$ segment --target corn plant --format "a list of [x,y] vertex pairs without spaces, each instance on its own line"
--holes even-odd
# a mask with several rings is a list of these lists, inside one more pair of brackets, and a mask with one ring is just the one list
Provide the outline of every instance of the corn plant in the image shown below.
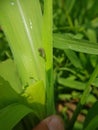
[[[96,38],[95,33],[91,31],[88,35],[85,31],[84,26],[83,28],[78,25],[77,18],[74,25],[69,13],[73,13],[73,9],[78,5],[75,6],[76,0],[71,0],[61,1],[65,4],[61,4],[58,6],[62,7],[65,14],[61,20],[66,18],[68,22],[69,27],[66,26],[65,31],[70,29],[70,33],[65,33],[63,28],[59,28],[62,30],[61,32],[55,29],[54,30],[55,33],[53,33],[53,1],[51,0],[45,0],[43,10],[41,10],[41,5],[39,0],[28,0],[30,1],[22,0],[0,0],[0,25],[6,37],[9,44],[10,50],[11,48],[12,57],[0,63],[0,130],[9,130],[13,129],[26,130],[30,130],[41,120],[50,115],[55,113],[54,102],[54,86],[53,77],[57,78],[58,83],[62,85],[62,86],[66,86],[72,89],[82,90],[83,92],[81,96],[75,111],[74,112],[71,120],[64,120],[65,124],[66,130],[70,130],[74,129],[75,123],[79,114],[86,102],[89,96],[92,91],[92,85],[94,84],[94,80],[97,80],[98,70],[98,63],[92,63],[94,67],[91,75],[89,77],[87,72],[80,72],[87,76],[88,79],[85,83],[84,77],[80,73],[76,74],[76,71],[70,69],[64,65],[61,69],[58,64],[54,72],[54,77],[53,75],[53,49],[63,50],[66,55],[73,65],[83,71],[83,66],[80,61],[86,62],[85,53],[89,54],[93,54],[94,56],[98,56],[98,44]],[[85,120],[83,124],[83,130],[88,130],[97,129],[98,127],[97,123],[98,119],[98,111],[97,113],[98,105],[97,100],[93,107],[89,111]],[[62,71],[67,71],[72,73],[84,82],[77,81],[74,77],[69,76],[68,78],[61,76]],[[86,40],[83,40],[82,36],[77,34],[76,36],[71,33],[72,31],[85,33],[88,37],[90,41]],[[98,4],[96,0],[87,6],[88,9]],[[84,17],[84,10],[80,12],[77,8],[76,16],[78,11]],[[79,22],[82,23],[83,19],[79,17]],[[59,64],[59,60],[54,56],[54,58],[57,62]],[[91,38],[91,34],[93,34],[93,41]],[[77,54],[77,52],[79,52],[80,60]],[[63,112],[63,115],[66,119],[66,116]],[[57,21],[56,24],[60,24]],[[57,68],[56,77],[55,74]]]
[[[13,115],[13,112],[11,109],[15,110],[14,112],[17,113],[17,109],[20,109],[21,114],[17,115],[17,118],[15,113],[14,119],[12,118],[9,123],[8,122],[5,126],[3,120],[1,120],[0,125],[0,129],[12,129],[18,121],[27,114],[31,112],[32,112],[38,117],[36,118],[42,119],[47,115],[53,114],[54,112],[53,90],[52,71],[52,37],[52,1],[45,1],[44,6],[44,16],[42,16],[42,13],[39,1],[31,0],[29,2],[20,0],[8,1],[9,0],[4,1],[2,0],[0,3],[0,23],[9,42],[9,45],[11,49],[13,56],[13,60],[10,59],[4,63],[3,62],[4,66],[1,65],[2,71],[4,77],[1,77],[1,82],[2,82],[9,85],[6,85],[2,84],[1,87],[4,86],[6,90],[6,91],[1,88],[1,93],[6,93],[1,96],[1,101],[2,115],[3,117],[8,109],[9,115],[6,117],[9,118]],[[9,83],[12,85],[12,89],[5,79],[6,80],[8,80],[9,74],[8,74],[8,78],[6,74],[6,73],[10,73],[6,71],[5,74],[4,73],[4,69],[7,65],[9,66],[8,70],[12,68],[9,67],[15,67],[12,75],[10,75]],[[14,83],[11,82],[11,77],[12,79],[14,75]],[[7,101],[4,105],[2,98]],[[14,102],[13,103],[14,98],[18,101]],[[7,100],[5,99],[5,95],[7,96]],[[18,80],[16,84],[16,79]],[[17,74],[14,73],[17,71]],[[48,14],[48,18],[47,20],[47,16]],[[50,107],[51,105],[51,109],[49,109]],[[22,114],[21,112],[22,110],[23,112]],[[4,119],[5,121],[8,119]]]

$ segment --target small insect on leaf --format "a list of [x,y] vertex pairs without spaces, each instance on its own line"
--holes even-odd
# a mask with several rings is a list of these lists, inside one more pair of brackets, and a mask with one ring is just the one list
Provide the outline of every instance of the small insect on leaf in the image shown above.
[[41,57],[45,59],[46,62],[46,56],[44,48],[39,48],[38,50]]

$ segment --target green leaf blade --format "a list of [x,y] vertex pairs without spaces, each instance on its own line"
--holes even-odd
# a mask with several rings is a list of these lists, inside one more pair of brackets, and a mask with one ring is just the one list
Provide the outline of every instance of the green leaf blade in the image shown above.
[[6,81],[0,76],[0,108],[2,108],[12,103],[17,102],[22,102],[23,100],[20,95],[16,92],[15,93],[14,89],[11,88],[10,84]]
[[83,68],[80,60],[76,53],[76,52],[73,51],[68,49],[65,49],[64,51],[66,55],[73,65],[77,68],[83,69],[81,68]]
[[[96,101],[90,110],[89,110],[83,125],[83,128],[86,130],[93,130],[91,129],[95,130],[93,128],[97,125],[98,128],[98,101]],[[97,119],[97,123],[96,121]]]
[[8,81],[14,90],[19,93],[22,91],[22,85],[20,80],[19,77],[16,67],[13,61],[14,60],[9,59],[5,61],[0,63],[0,76],[1,76],[7,81]]
[[32,112],[32,108],[31,110],[30,108],[23,105],[21,104],[16,103],[9,105],[6,107],[0,110],[0,129],[3,130],[11,130],[24,116]]
[[85,83],[84,83],[74,80],[67,78],[58,78],[58,83],[65,86],[66,87],[68,87],[72,89],[80,90],[84,90],[85,88]]
[[54,47],[60,49],[64,49],[62,50],[66,49],[70,49],[76,51],[90,54],[94,54],[98,55],[98,44],[96,43],[90,42],[90,41],[75,39],[74,38],[64,35],[66,34],[54,34]]
[[[39,52],[39,48],[43,48],[42,39],[41,32],[42,34],[42,17],[40,5],[39,0],[34,1],[30,0],[28,3],[28,1],[16,0],[11,1],[9,0],[4,0],[6,1],[1,0],[0,3],[0,23],[8,41],[13,55],[16,66],[17,66],[20,78],[23,85],[24,86],[28,85],[27,84],[31,85],[33,81],[35,84],[35,79],[39,80],[43,80],[45,83],[45,60],[40,56]],[[37,11],[37,16],[36,14]]]

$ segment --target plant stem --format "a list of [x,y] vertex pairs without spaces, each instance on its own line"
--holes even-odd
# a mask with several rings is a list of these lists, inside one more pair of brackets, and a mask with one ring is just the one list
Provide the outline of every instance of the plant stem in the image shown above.
[[54,1],[50,0],[45,0],[44,3],[44,10],[43,25],[43,43],[46,55],[46,106],[47,116],[53,114],[54,112],[54,95],[53,80],[53,42],[52,42],[53,40],[52,35],[53,37],[52,31],[53,23],[52,19],[53,21],[53,10],[52,6],[53,4],[52,2]]
[[98,65],[97,65],[92,74],[90,78],[85,87],[85,89],[83,93],[79,103],[78,104],[76,109],[73,114],[72,119],[70,121],[68,126],[68,130],[72,130],[75,122],[80,112],[88,97],[88,96],[92,89],[91,88],[91,84],[94,80],[96,77],[98,73]]
[[[46,92],[46,101],[47,99],[46,106],[47,116],[51,115],[55,113],[54,100],[54,91],[53,82],[53,78],[52,69],[48,71],[46,75],[47,80],[46,81],[47,86],[45,87],[47,87]],[[50,76],[51,76],[51,77],[50,78]]]

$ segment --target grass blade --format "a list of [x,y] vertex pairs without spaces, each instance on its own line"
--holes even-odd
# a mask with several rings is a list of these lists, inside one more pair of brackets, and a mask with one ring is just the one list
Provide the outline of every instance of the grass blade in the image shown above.
[[54,48],[63,49],[70,49],[76,51],[90,54],[94,54],[98,55],[98,43],[94,43],[89,41],[76,39],[73,38],[65,35],[66,34],[56,34],[52,35],[54,36]]
[[84,90],[85,88],[85,83],[84,83],[74,80],[67,78],[58,78],[58,83],[65,86],[66,87],[68,87],[72,89],[80,90]]
[[91,86],[90,86],[98,74],[98,65],[97,65],[92,74],[90,78],[85,87],[85,89],[80,100],[80,102],[79,102],[73,115],[68,127],[68,130],[72,130],[74,124],[77,118],[77,117],[81,110],[87,99],[89,94],[90,94],[91,90]]
[[81,68],[83,68],[81,62],[81,61],[77,55],[76,52],[72,51],[74,50],[65,49],[64,51],[66,55],[73,65],[77,68],[83,69]]

